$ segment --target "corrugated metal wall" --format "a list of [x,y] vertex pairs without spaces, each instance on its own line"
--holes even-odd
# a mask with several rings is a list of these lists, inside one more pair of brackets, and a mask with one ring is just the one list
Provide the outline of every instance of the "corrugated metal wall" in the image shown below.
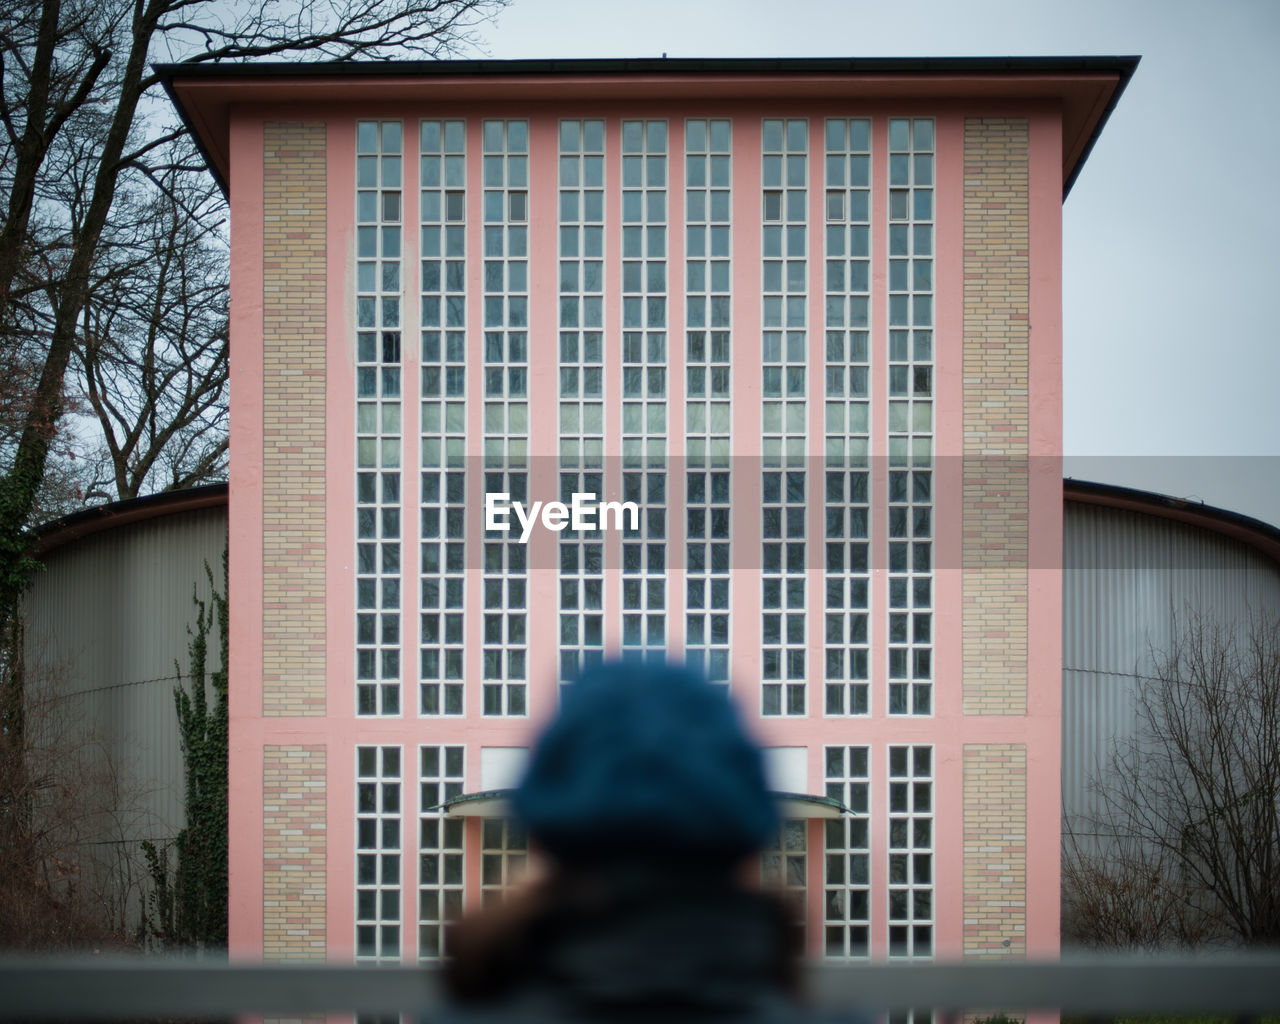
[[1135,725],[1134,700],[1136,678],[1150,671],[1153,657],[1170,645],[1176,623],[1197,612],[1245,628],[1251,615],[1280,612],[1280,565],[1242,543],[1193,526],[1150,515],[1067,500],[1064,520],[1063,808],[1065,817],[1078,821],[1094,812],[1096,799],[1090,784],[1108,764],[1116,740],[1133,736]]
[[[208,562],[220,590],[227,521],[225,507],[175,513],[108,529],[57,548],[44,557],[45,570],[37,575],[26,602],[27,677],[54,680],[59,691],[75,695],[67,712],[80,718],[105,746],[138,795],[141,817],[156,838],[172,836],[182,826],[182,763],[173,699],[177,663],[187,671],[187,629],[196,621],[193,591],[207,602],[210,589],[204,566]],[[210,669],[218,662],[218,645],[213,641]]]

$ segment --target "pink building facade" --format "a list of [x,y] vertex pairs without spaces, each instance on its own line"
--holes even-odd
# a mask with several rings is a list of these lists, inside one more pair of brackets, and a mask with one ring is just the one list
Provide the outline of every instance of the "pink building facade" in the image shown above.
[[[768,753],[777,789],[836,798],[850,813],[786,821],[760,872],[795,902],[811,953],[832,958],[1051,956],[1058,948],[1061,738],[1061,202],[1135,63],[1123,59],[493,62],[335,67],[165,67],[167,86],[232,200],[231,733],[231,953],[263,959],[431,960],[443,954],[445,920],[500,893],[524,870],[525,840],[506,820],[443,813],[443,800],[509,786],[532,736],[577,668],[609,655],[686,658],[727,684]],[[574,493],[635,505],[636,523],[535,524],[528,536],[487,528],[487,500],[570,502]]]

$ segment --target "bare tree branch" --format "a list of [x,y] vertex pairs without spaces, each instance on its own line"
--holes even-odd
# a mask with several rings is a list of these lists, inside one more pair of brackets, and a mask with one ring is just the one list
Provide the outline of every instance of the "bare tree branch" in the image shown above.
[[[18,602],[31,577],[30,529],[87,498],[130,497],[160,488],[186,486],[225,475],[227,462],[227,292],[226,211],[180,131],[173,129],[150,66],[159,60],[241,60],[273,56],[323,60],[439,57],[472,47],[474,28],[504,5],[503,0],[113,0],[0,0],[0,400],[0,642],[15,635]],[[0,673],[0,736],[19,760],[13,773],[0,770],[0,813],[21,798],[24,696],[19,675]],[[71,429],[73,416],[85,410],[102,441],[88,444]],[[12,665],[11,648],[3,647],[0,670]]]
[[[475,46],[475,30],[507,0],[262,0],[0,0],[0,326],[0,388],[21,390],[21,398],[0,398],[17,429],[0,430],[0,617],[12,606],[29,575],[26,532],[40,515],[39,497],[53,459],[61,459],[65,418],[80,400],[94,413],[118,498],[197,481],[225,471],[225,328],[217,328],[216,265],[226,266],[221,241],[227,215],[220,198],[191,187],[199,162],[173,126],[163,126],[152,63],[159,60],[223,61],[285,56],[316,60],[429,58],[457,54]],[[169,238],[195,265],[188,270],[171,261],[163,286],[148,281],[143,256],[157,266],[161,235],[131,234],[137,217],[188,218],[195,232]],[[83,490],[101,493],[91,472]],[[99,452],[80,452],[93,464]]]
[[[1064,860],[1065,900],[1083,923],[1079,930],[1093,936],[1126,934],[1131,945],[1195,945],[1215,937],[1253,946],[1280,944],[1280,636],[1280,620],[1256,618],[1244,624],[1222,624],[1192,614],[1176,625],[1174,643],[1157,657],[1154,675],[1142,679],[1137,692],[1138,733],[1116,747],[1108,775],[1098,783],[1103,809],[1091,827],[1109,838],[1089,848],[1069,842]],[[1177,894],[1177,915],[1160,916],[1158,891]],[[1105,910],[1100,893],[1107,892],[1111,907]]]

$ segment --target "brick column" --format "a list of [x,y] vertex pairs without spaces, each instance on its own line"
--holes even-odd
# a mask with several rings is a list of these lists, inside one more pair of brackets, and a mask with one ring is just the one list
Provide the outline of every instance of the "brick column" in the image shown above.
[[[326,303],[326,128],[322,122],[267,122],[263,129],[263,244],[262,715],[267,719],[325,716],[326,655],[325,500]],[[322,745],[267,743],[263,750],[263,957],[267,960],[323,960],[326,955],[326,748]]]
[[1027,758],[1025,746],[1020,744],[966,744],[963,749],[963,954],[967,958],[1025,957],[1026,949],[1027,890],[1026,885],[1027,830],[1026,797]]
[[264,749],[263,774],[263,959],[268,960],[324,960],[326,955],[326,752],[323,746],[267,745]]
[[1027,709],[1028,419],[1029,246],[1028,123],[1025,118],[966,118],[964,131],[963,494],[963,711],[973,715],[1023,715]]
[[325,712],[325,329],[326,216],[325,125],[319,122],[269,122],[264,125],[263,350],[263,716],[323,716]]

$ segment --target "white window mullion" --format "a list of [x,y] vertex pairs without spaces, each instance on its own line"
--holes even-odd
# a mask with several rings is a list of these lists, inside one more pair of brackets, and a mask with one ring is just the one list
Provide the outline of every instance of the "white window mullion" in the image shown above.
[[[512,501],[529,502],[529,369],[528,336],[529,273],[528,255],[529,171],[529,125],[525,120],[487,120],[483,122],[483,184],[484,490],[486,494],[507,493]],[[482,593],[482,708],[486,716],[522,716],[527,714],[528,658],[528,577],[527,547],[514,532],[488,531],[484,539]]]
[[888,400],[888,532],[889,714],[926,715],[932,713],[933,645],[933,379],[934,121],[927,119],[889,119]]
[[[569,506],[575,492],[603,497],[604,404],[603,301],[604,279],[604,121],[563,120],[559,126],[559,450],[560,500]],[[559,534],[559,682],[572,682],[583,669],[604,660],[604,545],[601,530],[575,531],[570,526]]]
[[464,818],[445,816],[439,808],[447,801],[461,795],[464,789],[464,748],[460,746],[425,745],[419,748],[419,783],[420,787],[418,907],[418,955],[420,960],[437,960],[447,955],[446,942],[449,924],[461,917],[464,903]]
[[403,449],[402,404],[401,266],[403,198],[402,187],[403,126],[397,121],[361,121],[357,122],[356,211],[357,277],[356,306],[356,430],[356,702],[358,715],[399,715],[401,710],[400,677],[402,603],[400,590],[402,542],[401,501]]
[[628,523],[622,539],[622,650],[624,656],[665,657],[666,635],[667,509],[667,374],[668,370],[667,299],[668,150],[666,121],[623,121],[622,126],[622,404],[623,500],[637,504],[640,514],[636,529]]
[[715,682],[727,684],[730,676],[730,506],[731,484],[730,438],[731,422],[731,122],[727,120],[690,120],[686,122],[685,167],[686,457],[686,570],[685,631],[686,660]]
[[465,121],[423,120],[420,124],[421,314],[421,439],[420,530],[419,714],[426,715],[460,715],[464,714],[465,558],[466,307],[466,184]]
[[356,748],[356,904],[355,924],[357,960],[396,962],[401,957],[402,796],[401,749],[397,746],[361,746]]
[[868,119],[828,119],[825,124],[825,315],[826,319],[825,434],[825,576],[824,651],[825,713],[832,716],[869,714],[870,526],[870,281],[871,133]]
[[762,379],[762,498],[763,520],[762,605],[762,714],[801,716],[807,714],[807,476],[805,463],[807,434],[808,180],[808,123],[802,119],[772,120],[763,121],[762,268],[763,288]]

